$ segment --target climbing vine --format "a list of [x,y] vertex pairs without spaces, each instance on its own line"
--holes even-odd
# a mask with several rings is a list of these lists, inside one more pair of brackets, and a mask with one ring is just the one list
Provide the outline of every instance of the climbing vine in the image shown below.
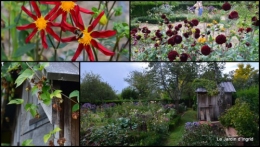
[[196,90],[198,88],[204,88],[206,89],[209,96],[213,96],[218,94],[219,92],[217,88],[217,83],[215,81],[204,79],[195,79],[192,84],[193,89]]
[[[8,104],[23,104],[25,99],[19,98],[14,98],[14,88],[16,88],[23,84],[25,80],[29,80],[31,84],[26,87],[26,91],[31,92],[32,95],[36,95],[39,100],[43,102],[46,106],[52,105],[53,109],[57,111],[61,111],[60,105],[63,101],[62,97],[66,98],[70,100],[75,103],[72,108],[72,118],[77,119],[79,115],[79,90],[72,91],[69,96],[62,93],[62,90],[56,89],[53,88],[52,81],[48,80],[42,73],[42,70],[49,66],[48,62],[37,64],[39,63],[18,62],[9,63],[5,64],[1,67],[1,74],[2,94],[2,98],[7,99],[8,97]],[[31,114],[35,118],[40,118],[38,111],[38,105],[31,103],[26,103],[25,110]],[[47,143],[50,137],[61,130],[58,126],[51,131],[43,136],[44,143]],[[33,145],[31,139],[23,141],[22,146]],[[63,138],[59,138],[57,142],[59,145],[63,145],[67,139]],[[49,146],[55,145],[51,139],[49,142]],[[73,100],[74,97],[76,97],[77,101]],[[54,102],[53,105],[52,101]]]

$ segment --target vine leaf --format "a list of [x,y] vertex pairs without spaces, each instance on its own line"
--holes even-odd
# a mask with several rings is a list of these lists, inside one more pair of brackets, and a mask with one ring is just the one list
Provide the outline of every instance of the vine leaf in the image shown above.
[[62,90],[55,90],[54,92],[50,94],[50,97],[53,98],[54,97],[61,98],[61,94]]
[[55,134],[55,133],[60,131],[62,130],[58,127],[57,127],[52,131],[49,133],[54,134]]
[[11,100],[8,104],[21,104],[25,101],[22,99],[13,99],[15,100]]
[[20,75],[19,75],[15,82],[16,86],[17,87],[21,85],[27,78],[31,79],[33,77],[34,73],[32,70],[28,69],[27,69]]
[[43,62],[45,63],[41,63],[39,68],[37,69],[41,71],[46,67],[49,66],[49,63],[47,62]]
[[31,90],[32,95],[36,95],[38,91],[38,89],[37,85],[34,85],[32,89]]
[[44,139],[44,143],[48,143],[47,142],[51,136],[51,134],[49,133],[45,135],[44,134],[43,141]]
[[28,140],[24,140],[22,143],[22,146],[34,146],[34,145],[30,143],[34,140],[30,139],[26,139]]
[[37,105],[31,103],[27,103],[25,106],[26,111],[30,111],[31,114],[34,118],[36,116],[37,112],[36,108],[37,110]]
[[78,103],[74,105],[73,104],[72,111],[73,112],[74,112],[78,110],[79,110],[79,104]]
[[76,97],[77,97],[77,101],[79,102],[79,91],[78,90],[74,90],[74,91],[70,93],[69,98]]

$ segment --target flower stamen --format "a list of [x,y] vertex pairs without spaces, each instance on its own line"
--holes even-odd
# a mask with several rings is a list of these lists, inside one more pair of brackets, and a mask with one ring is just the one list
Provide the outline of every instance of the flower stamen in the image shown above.
[[48,21],[43,18],[45,17],[42,16],[39,18],[34,22],[36,26],[38,29],[38,31],[43,30],[45,30],[47,26]]
[[72,10],[74,10],[75,4],[76,6],[75,2],[71,1],[62,1],[60,7],[64,12],[68,12],[68,13]]
[[90,32],[88,32],[86,28],[82,33],[83,33],[83,37],[78,40],[78,42],[85,45],[89,45],[91,40],[92,40],[92,38],[90,34],[92,33]]

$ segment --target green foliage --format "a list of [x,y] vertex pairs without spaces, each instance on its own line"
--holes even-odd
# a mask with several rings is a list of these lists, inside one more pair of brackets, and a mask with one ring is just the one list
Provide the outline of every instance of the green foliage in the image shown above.
[[92,73],[86,73],[84,77],[83,75],[83,80],[82,80],[80,89],[81,89],[80,93],[81,97],[80,101],[83,102],[89,102],[93,103],[102,102],[105,100],[112,100],[116,99],[116,95],[115,92],[109,84],[105,82],[101,81],[101,79],[100,75],[96,75]]
[[192,84],[192,86],[194,89],[195,90],[198,88],[204,88],[206,89],[208,94],[211,96],[216,95],[218,94],[217,85],[216,81],[209,80],[205,79],[195,79]]
[[26,69],[16,80],[15,82],[16,86],[17,87],[21,85],[27,78],[31,79],[33,77],[34,73],[31,69]]
[[26,139],[28,140],[24,140],[22,143],[22,146],[34,146],[32,143],[33,140],[31,139]]
[[182,116],[178,115],[176,117],[175,115],[175,119],[174,117],[172,121],[171,119],[169,126],[169,130],[172,131],[178,126],[181,119],[181,117]]
[[7,104],[21,104],[25,101],[22,99],[14,99],[8,102],[10,103]]
[[58,127],[55,127],[57,128],[53,128],[55,129],[51,131],[47,134],[45,134],[43,138],[44,142],[44,143],[48,143],[47,142],[51,136],[52,135],[53,135],[57,132],[61,131],[62,130]]
[[123,89],[121,95],[122,98],[125,99],[138,99],[138,94],[134,89],[130,87],[127,87]]
[[225,132],[223,128],[219,126],[212,126],[204,124],[205,125],[200,125],[191,129],[186,129],[182,137],[182,139],[179,143],[180,146],[219,146],[228,146],[232,145],[232,142],[228,141],[217,141],[217,138],[224,138],[225,136]]
[[242,90],[237,91],[236,95],[238,99],[239,99],[243,102],[245,102],[249,104],[250,108],[250,110],[254,112],[254,113],[259,115],[259,85],[255,85],[245,89],[240,89]]
[[229,109],[223,114],[219,117],[219,119],[222,125],[223,125],[226,127],[233,127],[237,130],[239,135],[241,135],[245,137],[250,137],[255,136],[257,131],[259,131],[259,124],[258,126],[259,120],[259,115],[254,114],[250,109],[250,108],[249,104],[246,103],[241,101],[240,99],[237,99],[234,106],[233,106]]
[[77,101],[79,102],[79,91],[77,90],[75,90],[71,92],[69,96],[69,98],[76,97],[77,97]]
[[54,92],[50,94],[50,98],[56,97],[57,98],[63,98],[61,96],[61,92],[63,91],[60,90],[55,90]]

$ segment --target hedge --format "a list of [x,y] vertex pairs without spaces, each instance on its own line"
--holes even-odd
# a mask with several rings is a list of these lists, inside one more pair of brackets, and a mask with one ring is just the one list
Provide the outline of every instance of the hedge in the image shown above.
[[[153,7],[157,7],[162,5],[164,3],[162,2],[156,2],[158,3],[152,2],[140,2],[138,3],[131,3],[131,16],[132,18],[136,17],[145,16],[147,17],[147,11],[151,10]],[[183,10],[187,10],[187,6],[192,6],[196,3],[192,2],[187,2],[185,3],[181,3],[177,5],[172,9],[173,11],[174,13],[174,11]],[[203,5],[206,7],[211,6],[212,6],[218,9],[221,9],[222,6],[218,4],[214,3],[216,4],[209,4],[211,3]]]

